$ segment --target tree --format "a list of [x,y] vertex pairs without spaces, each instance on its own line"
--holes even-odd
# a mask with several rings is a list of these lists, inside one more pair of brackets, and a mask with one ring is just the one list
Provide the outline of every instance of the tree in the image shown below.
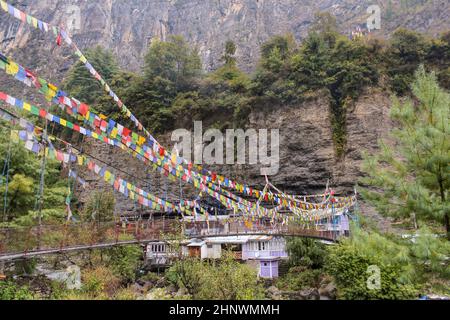
[[188,91],[193,88],[198,77],[201,75],[202,69],[201,61],[197,49],[191,48],[182,36],[171,35],[166,42],[155,40],[151,45],[147,54],[144,59],[145,63],[144,70],[145,78],[148,80],[158,77],[173,83],[174,95],[180,91]]
[[[5,169],[2,173],[0,188],[0,193],[2,197],[0,204],[0,211],[6,222],[21,225],[31,225],[36,222],[37,212],[31,211],[35,208],[40,180],[41,163],[42,159],[31,152],[25,149],[21,141],[13,142],[11,136],[11,130],[7,128],[10,126],[1,120],[0,135],[0,155],[2,170]],[[47,159],[44,176],[44,205],[42,213],[43,217],[51,219],[63,217],[65,212],[65,198],[67,194],[67,180],[61,177],[61,165],[55,160]],[[12,128],[12,130],[19,130],[19,128]],[[6,209],[5,206],[5,197],[6,199]],[[5,217],[2,213],[6,213]]]
[[312,239],[304,238],[294,238],[288,240],[287,244],[287,248],[289,255],[289,262],[291,266],[302,266],[315,269],[322,267],[327,253],[326,249],[324,245]]
[[133,282],[136,278],[137,271],[141,264],[142,252],[142,248],[139,246],[135,246],[131,245],[129,246],[125,246],[108,249],[107,254],[109,258],[108,264],[112,269],[116,276],[120,277],[124,283]]
[[[353,300],[386,299],[411,299],[417,296],[418,292],[414,280],[415,271],[412,265],[412,261],[407,247],[398,244],[376,233],[370,233],[355,229],[354,228],[351,239],[345,239],[336,246],[329,248],[330,252],[326,260],[325,268],[326,272],[333,276],[338,289],[338,298]],[[367,285],[370,281],[371,271],[370,267],[375,267],[379,272],[379,287],[370,287]]]
[[328,12],[318,12],[315,14],[315,18],[311,27],[309,31],[311,33],[317,33],[322,35],[324,40],[330,47],[334,46],[335,40],[339,36],[338,31],[337,22],[335,16],[334,16]]
[[282,36],[275,36],[270,39],[261,46],[261,56],[253,81],[252,87],[253,95],[258,96],[265,96],[283,101],[289,101],[294,100],[295,92],[296,91],[295,84],[289,79],[289,75],[291,72],[291,58],[295,51],[297,46],[294,37],[290,34]]
[[450,142],[449,123],[450,95],[439,87],[434,73],[427,74],[422,65],[416,73],[416,79],[412,87],[417,103],[409,99],[402,104],[395,98],[390,117],[399,124],[399,128],[392,131],[392,137],[395,142],[395,146],[389,147],[383,140],[380,144],[381,152],[372,156],[364,155],[363,171],[368,175],[361,181],[368,187],[361,190],[365,199],[371,203],[383,214],[395,217],[411,217],[423,220],[439,221],[445,225],[448,237],[450,240],[450,230],[448,192],[450,185]]
[[387,70],[388,75],[391,77],[391,85],[393,90],[397,93],[402,95],[407,92],[414,77],[414,73],[417,69],[419,65],[425,62],[425,58],[428,51],[429,44],[423,35],[419,33],[405,29],[400,28],[394,32],[386,55],[388,63]]
[[229,40],[228,40],[225,45],[225,51],[223,56],[221,59],[221,61],[225,63],[227,65],[234,65],[236,64],[236,60],[235,56],[237,48],[235,43],[233,41]]
[[109,191],[110,192],[100,191],[96,191],[91,195],[86,204],[84,210],[85,219],[90,219],[97,222],[108,222],[113,220],[115,204],[115,198],[113,192]]
[[[63,84],[63,89],[68,92],[72,96],[85,103],[91,104],[91,105],[96,103],[100,97],[106,94],[102,86],[91,74],[82,62],[77,62],[69,71],[66,79]],[[102,76],[105,81],[110,82],[119,69],[116,59],[111,52],[99,46],[87,50],[85,56],[99,74]]]

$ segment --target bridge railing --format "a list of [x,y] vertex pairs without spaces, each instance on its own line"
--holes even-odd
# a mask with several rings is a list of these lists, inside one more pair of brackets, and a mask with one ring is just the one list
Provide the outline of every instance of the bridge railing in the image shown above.
[[335,241],[338,237],[338,233],[331,231],[323,231],[312,229],[307,229],[301,226],[297,226],[293,225],[289,226],[270,226],[261,225],[252,227],[240,226],[234,226],[227,228],[209,228],[197,229],[193,228],[186,230],[185,234],[189,237],[197,237],[220,236],[243,235],[274,235],[295,236],[299,236],[315,238],[332,241]]
[[[180,230],[178,222],[172,221],[155,221],[151,223],[143,222],[125,225],[117,224],[113,222],[101,224],[94,223],[63,225],[57,225],[37,227],[0,229],[0,255],[21,252],[27,252],[90,245],[116,243],[125,241],[142,242],[166,240],[172,235],[179,235]],[[298,225],[280,226],[257,224],[250,226],[238,223],[214,228],[192,228],[192,225],[183,225],[185,235],[189,238],[215,236],[257,235],[278,235],[308,237],[336,241],[336,233],[331,231],[321,231],[313,229],[307,229]]]

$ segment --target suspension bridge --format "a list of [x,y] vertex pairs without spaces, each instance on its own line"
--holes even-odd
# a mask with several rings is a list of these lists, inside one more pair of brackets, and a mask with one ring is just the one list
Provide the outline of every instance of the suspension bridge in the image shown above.
[[[0,53],[0,71],[20,83],[35,90],[49,101],[48,106],[38,106],[0,91],[0,116],[9,126],[11,133],[11,142],[21,144],[42,160],[38,194],[36,224],[30,227],[9,227],[10,219],[4,213],[4,228],[0,230],[0,262],[44,255],[92,249],[101,249],[128,244],[146,244],[176,236],[181,233],[186,238],[250,235],[274,235],[306,237],[335,242],[342,233],[338,227],[357,203],[356,192],[348,196],[338,196],[327,186],[324,194],[299,196],[286,194],[267,180],[264,189],[260,190],[192,163],[174,152],[170,152],[157,141],[100,75],[64,29],[40,20],[0,0],[1,15],[9,15],[22,23],[54,37],[58,46],[67,46],[117,105],[122,114],[134,127],[130,128],[96,112],[89,105],[78,100],[26,67],[18,64],[12,58]],[[144,221],[141,216],[134,224],[124,224],[122,216],[115,217],[117,221],[101,224],[93,222],[83,223],[74,220],[71,205],[73,189],[70,185],[66,202],[67,217],[57,225],[47,226],[43,218],[45,174],[46,162],[49,158],[61,163],[69,173],[67,178],[74,183],[87,184],[77,170],[85,171],[100,178],[114,190],[148,211],[153,220]],[[119,149],[159,173],[170,182],[188,185],[200,195],[194,199],[184,199],[181,191],[179,201],[172,201],[147,191],[135,184],[146,182],[138,177],[132,177],[136,183],[123,179],[130,174],[105,162],[94,155],[85,153],[82,148],[49,133],[49,124],[65,128],[86,139],[107,145],[113,149]],[[225,222],[218,222],[204,205],[204,198],[210,199],[229,216]],[[9,173],[11,156],[8,152],[4,164],[5,200],[8,196]],[[177,218],[172,221],[156,221],[152,218],[157,212],[174,213]],[[31,119],[37,118],[46,125],[39,127]],[[227,228],[210,227],[218,223]]]

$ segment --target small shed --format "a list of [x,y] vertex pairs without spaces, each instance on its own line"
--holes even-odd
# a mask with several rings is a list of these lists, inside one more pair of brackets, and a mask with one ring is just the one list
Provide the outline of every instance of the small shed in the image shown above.
[[259,269],[259,277],[264,278],[270,278],[268,279],[278,278],[279,274],[279,264],[280,258],[278,257],[266,257],[259,260],[260,264]]
[[190,257],[194,257],[201,258],[203,259],[206,254],[205,241],[197,239],[193,239],[188,245],[187,243],[187,255]]

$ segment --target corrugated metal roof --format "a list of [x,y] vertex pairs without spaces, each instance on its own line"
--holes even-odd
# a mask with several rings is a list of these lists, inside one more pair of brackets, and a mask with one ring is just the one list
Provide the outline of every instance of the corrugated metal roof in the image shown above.
[[250,241],[269,241],[274,237],[270,236],[260,235],[262,236],[233,236],[215,237],[207,238],[205,239],[207,243],[240,243],[238,244],[246,243]]

